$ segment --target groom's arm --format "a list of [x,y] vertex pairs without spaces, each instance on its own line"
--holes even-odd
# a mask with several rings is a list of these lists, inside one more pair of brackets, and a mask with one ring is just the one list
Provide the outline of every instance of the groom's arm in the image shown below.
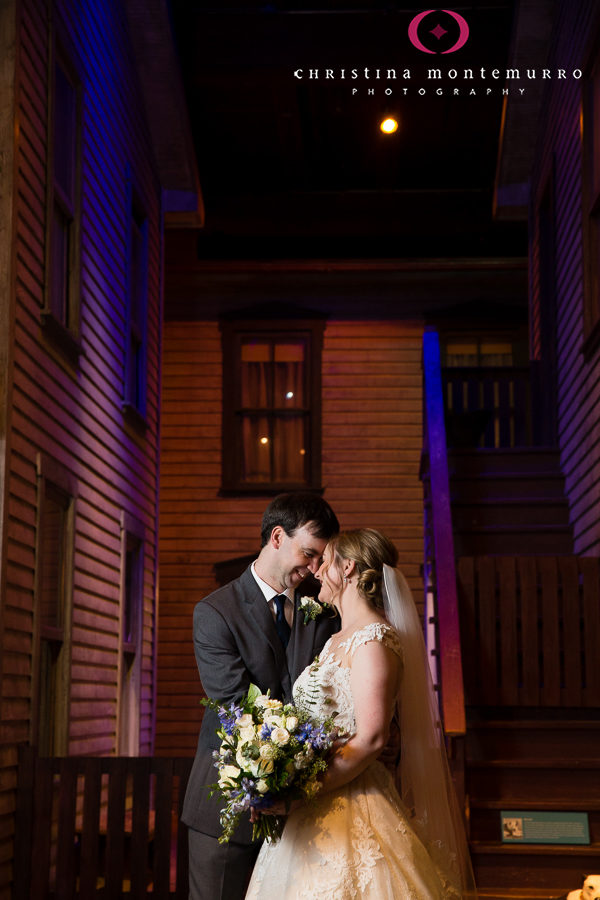
[[251,682],[250,675],[242,658],[236,636],[220,610],[215,609],[210,603],[202,601],[195,606],[193,621],[194,651],[202,686],[207,696],[227,704],[240,699],[247,691]]

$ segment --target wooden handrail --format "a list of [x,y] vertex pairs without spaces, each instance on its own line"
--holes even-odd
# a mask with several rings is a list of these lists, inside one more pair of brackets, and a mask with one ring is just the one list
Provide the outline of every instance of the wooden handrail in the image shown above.
[[423,340],[424,406],[424,455],[427,462],[430,491],[428,514],[430,518],[437,628],[437,647],[441,711],[445,734],[453,736],[464,735],[466,731],[465,710],[455,563],[451,516],[450,497],[439,340],[435,330],[425,330]]

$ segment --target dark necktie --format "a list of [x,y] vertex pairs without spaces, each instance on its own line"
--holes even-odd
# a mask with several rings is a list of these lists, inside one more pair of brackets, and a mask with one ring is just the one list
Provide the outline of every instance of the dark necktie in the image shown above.
[[285,617],[285,604],[287,599],[285,595],[276,595],[273,599],[276,611],[275,622],[275,626],[279,637],[284,647],[286,647],[289,641],[291,630],[289,625]]

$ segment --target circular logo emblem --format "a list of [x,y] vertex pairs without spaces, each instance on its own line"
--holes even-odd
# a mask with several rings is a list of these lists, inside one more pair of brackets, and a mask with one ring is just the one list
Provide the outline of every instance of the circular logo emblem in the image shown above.
[[[416,15],[411,21],[408,30],[409,39],[415,48],[422,52],[430,54],[447,54],[455,52],[464,46],[469,36],[469,26],[463,16],[451,10],[426,10]],[[418,33],[419,27],[425,18],[440,13],[444,13],[451,17],[458,24],[459,30],[458,38],[452,46],[444,50],[431,49],[424,45]],[[428,31],[438,43],[449,31],[438,21],[432,20],[421,28],[422,32]],[[427,24],[434,25],[427,29]]]

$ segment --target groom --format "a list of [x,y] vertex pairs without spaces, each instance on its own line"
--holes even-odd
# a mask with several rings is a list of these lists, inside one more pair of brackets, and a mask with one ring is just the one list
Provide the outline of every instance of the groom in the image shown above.
[[[295,603],[301,595],[317,595],[319,586],[312,576],[318,571],[327,541],[339,530],[338,521],[330,506],[319,496],[307,491],[277,495],[264,513],[261,532],[262,545],[258,558],[240,577],[212,593],[195,606],[193,625],[195,655],[204,691],[208,696],[227,703],[242,698],[252,682],[276,699],[290,699],[292,686],[296,678],[320,651],[329,636],[339,628],[339,619],[326,612],[306,624]],[[206,708],[185,797],[182,819],[189,829],[190,900],[236,900],[243,897],[259,848],[259,842],[252,842],[250,820],[241,822],[231,842],[220,845],[217,839],[222,830],[219,822],[220,802],[217,797],[209,798],[206,786],[216,781],[217,775],[212,754],[221,744],[215,733],[220,724],[214,711]]]

